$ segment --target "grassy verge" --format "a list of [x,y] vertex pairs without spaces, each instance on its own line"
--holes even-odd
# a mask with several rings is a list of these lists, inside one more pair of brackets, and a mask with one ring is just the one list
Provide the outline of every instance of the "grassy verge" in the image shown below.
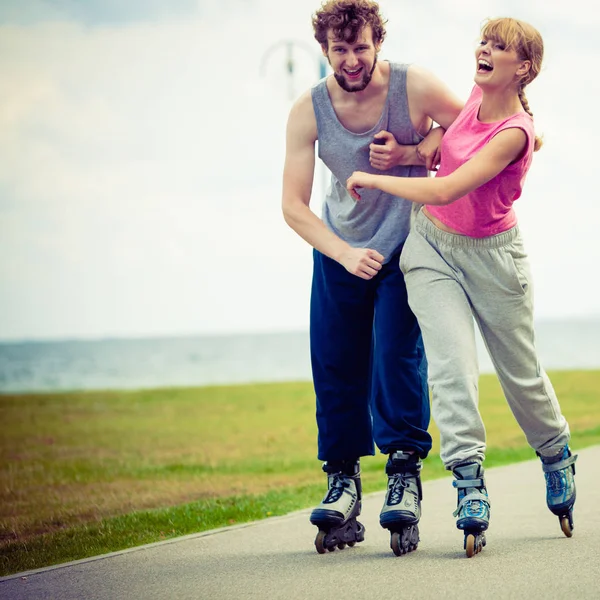
[[[0,574],[5,575],[228,525],[264,518],[311,506],[321,498],[324,482],[315,453],[314,395],[309,382],[186,389],[166,389],[132,392],[103,392],[0,397],[0,418],[4,426],[0,449]],[[600,371],[551,372],[552,379],[573,432],[573,448],[600,443]],[[530,459],[533,455],[507,407],[494,376],[481,377],[481,410],[487,427],[489,448],[486,464],[490,466]],[[365,493],[383,489],[386,482],[382,472],[385,456],[363,459],[363,485]],[[433,423],[434,450],[424,465],[424,479],[445,476],[437,455],[439,435]]]

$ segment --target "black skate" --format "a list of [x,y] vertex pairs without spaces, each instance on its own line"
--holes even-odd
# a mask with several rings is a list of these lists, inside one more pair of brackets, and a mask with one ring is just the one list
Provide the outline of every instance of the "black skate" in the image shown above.
[[558,517],[562,532],[567,537],[572,537],[574,528],[573,517],[573,508],[576,498],[576,491],[574,479],[576,455],[572,455],[569,449],[566,445],[561,452],[553,457],[546,457],[540,456],[545,477],[547,494],[546,499],[549,510]]
[[365,527],[357,520],[361,510],[361,484],[358,460],[339,463],[325,463],[322,468],[328,475],[328,490],[323,500],[312,512],[310,518],[311,523],[319,528],[315,541],[316,550],[320,554],[337,549],[343,549],[347,545],[351,547],[364,540]]
[[351,518],[340,527],[332,526],[329,530],[323,529],[319,525],[319,531],[315,539],[315,546],[318,553],[323,554],[328,551],[333,552],[336,548],[341,549],[347,546],[352,547],[358,542],[364,541],[364,537],[365,527],[355,518]]
[[380,525],[391,532],[390,546],[396,556],[400,556],[409,552],[416,550],[419,542],[419,532],[418,523],[420,519],[422,492],[420,477],[421,462],[417,454],[411,454],[400,451],[395,451],[390,454],[386,467],[386,472],[388,476],[388,488],[383,508],[380,514]]
[[453,485],[458,491],[457,509],[453,514],[458,517],[456,526],[464,532],[464,550],[469,558],[480,552],[486,544],[485,532],[488,528],[490,516],[490,504],[485,484],[483,467],[477,463],[467,463],[454,468],[453,473],[456,479],[453,481]]

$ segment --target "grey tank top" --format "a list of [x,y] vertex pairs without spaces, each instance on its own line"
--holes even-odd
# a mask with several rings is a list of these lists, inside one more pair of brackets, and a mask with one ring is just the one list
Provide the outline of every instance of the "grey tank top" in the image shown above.
[[331,182],[322,206],[322,219],[331,231],[354,247],[372,248],[384,255],[384,262],[388,262],[405,240],[409,231],[412,203],[408,201],[377,190],[362,190],[360,202],[354,201],[344,187],[348,177],[356,170],[374,173],[407,177],[428,176],[424,166],[398,166],[383,172],[375,169],[369,164],[369,147],[375,134],[382,130],[392,132],[399,144],[416,144],[423,139],[413,126],[410,119],[406,87],[408,65],[391,63],[388,95],[380,119],[371,130],[361,133],[351,132],[341,124],[333,108],[324,79],[315,84],[311,90],[312,100],[318,129],[318,155],[331,172]]

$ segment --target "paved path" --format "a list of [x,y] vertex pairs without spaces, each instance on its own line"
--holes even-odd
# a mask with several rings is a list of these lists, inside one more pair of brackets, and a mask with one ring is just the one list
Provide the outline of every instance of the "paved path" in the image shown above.
[[508,599],[547,600],[572,598],[600,600],[600,446],[579,451],[574,537],[564,538],[557,519],[546,509],[543,477],[538,460],[488,470],[486,476],[492,503],[492,526],[487,535],[488,544],[481,554],[467,560],[462,549],[462,535],[455,527],[451,514],[455,506],[455,493],[448,478],[425,483],[420,545],[416,552],[396,558],[389,548],[389,533],[379,527],[378,516],[383,500],[383,492],[365,496],[362,519],[367,531],[366,541],[354,547],[318,556],[313,545],[316,529],[308,523],[308,510],[247,525],[223,529],[19,575],[0,580],[0,599],[87,599],[110,600],[197,599],[324,600],[357,599]]

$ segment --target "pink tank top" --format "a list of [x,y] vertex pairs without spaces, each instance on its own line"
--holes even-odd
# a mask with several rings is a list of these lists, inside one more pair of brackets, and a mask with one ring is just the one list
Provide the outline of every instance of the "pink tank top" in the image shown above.
[[513,227],[517,221],[512,205],[520,196],[525,179],[532,160],[535,133],[532,118],[524,111],[497,122],[483,123],[477,119],[482,97],[482,89],[475,85],[464,108],[443,137],[441,150],[442,156],[437,176],[444,176],[453,172],[477,153],[500,131],[510,128],[521,128],[526,134],[528,142],[522,157],[484,185],[448,205],[440,206],[428,205],[427,210],[441,222],[464,235],[479,238],[495,235]]

